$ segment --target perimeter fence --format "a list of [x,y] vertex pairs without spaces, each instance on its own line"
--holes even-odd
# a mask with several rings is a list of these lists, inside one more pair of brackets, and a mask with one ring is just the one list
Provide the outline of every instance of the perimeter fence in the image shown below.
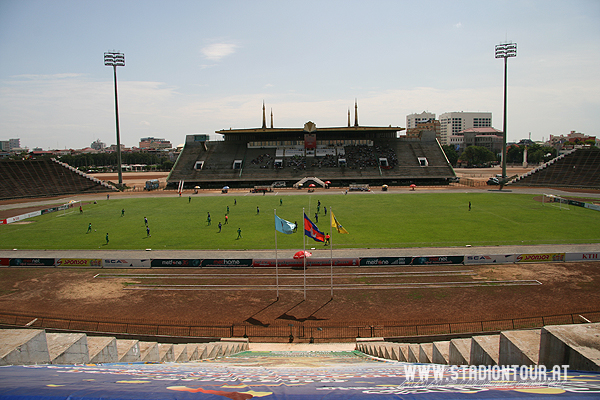
[[269,324],[256,321],[246,321],[242,323],[185,322],[181,321],[155,321],[140,319],[91,319],[77,316],[41,315],[25,313],[0,312],[0,325],[16,328],[21,327],[70,331],[151,336],[200,337],[245,337],[258,341],[287,341],[292,337],[297,340],[332,341],[348,341],[357,338],[382,337],[398,337],[471,333],[534,328],[540,328],[546,325],[558,325],[600,322],[600,311],[584,311],[586,312],[475,321],[452,322],[404,323],[400,321],[361,321],[345,323],[314,320],[301,321],[291,320],[278,320]]

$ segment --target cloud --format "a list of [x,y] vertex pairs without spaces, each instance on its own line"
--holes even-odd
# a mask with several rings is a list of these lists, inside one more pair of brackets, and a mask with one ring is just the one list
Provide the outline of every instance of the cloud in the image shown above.
[[453,26],[458,29],[462,28],[462,24],[463,23],[459,22]]
[[60,74],[45,75],[41,74],[24,74],[12,76],[11,78],[17,80],[29,80],[33,81],[50,80],[67,79],[83,77],[85,76],[85,74],[77,73],[62,73]]
[[214,61],[218,61],[227,56],[235,52],[235,51],[238,46],[234,44],[226,43],[215,43],[217,44],[212,44],[201,49],[202,54],[208,59]]

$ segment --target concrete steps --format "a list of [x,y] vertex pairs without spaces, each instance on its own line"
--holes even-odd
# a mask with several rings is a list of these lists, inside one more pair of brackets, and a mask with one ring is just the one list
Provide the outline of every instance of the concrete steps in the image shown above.
[[17,329],[13,330],[0,330],[0,365],[21,365],[44,364],[50,364],[50,359],[45,331],[41,330],[27,329]]
[[173,362],[182,363],[227,356],[248,350],[249,346],[248,339],[236,338],[225,338],[218,342],[214,342],[198,344],[171,344],[98,336],[88,336],[83,333],[47,333],[43,330],[33,329],[0,329],[0,365],[69,364],[131,362]]
[[600,323],[546,326],[541,329],[505,331],[491,335],[475,335],[471,337],[418,343],[403,343],[385,342],[383,338],[357,339],[356,350],[375,357],[406,362],[430,363],[456,365],[483,365],[487,366],[500,365],[544,365],[550,370],[556,365],[569,365],[570,369],[586,371],[600,371]]

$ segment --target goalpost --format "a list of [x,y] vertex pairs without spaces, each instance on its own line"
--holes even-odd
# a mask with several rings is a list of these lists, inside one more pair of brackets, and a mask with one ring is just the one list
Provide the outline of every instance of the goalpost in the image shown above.
[[569,205],[568,199],[562,198],[562,197],[550,194],[543,194],[542,203],[544,207],[547,204],[551,206],[559,208],[559,210],[570,210]]
[[79,213],[80,211],[79,210],[82,205],[82,204],[81,200],[71,200],[69,202],[57,207],[57,211],[62,211],[64,212],[57,214],[58,217],[67,215],[75,212]]

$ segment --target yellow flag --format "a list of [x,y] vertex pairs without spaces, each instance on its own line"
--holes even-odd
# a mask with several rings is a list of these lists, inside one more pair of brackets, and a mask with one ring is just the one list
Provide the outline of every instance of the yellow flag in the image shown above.
[[337,230],[339,234],[340,233],[345,234],[349,234],[349,233],[337,220],[333,213],[334,212],[330,212],[331,218],[331,226]]

